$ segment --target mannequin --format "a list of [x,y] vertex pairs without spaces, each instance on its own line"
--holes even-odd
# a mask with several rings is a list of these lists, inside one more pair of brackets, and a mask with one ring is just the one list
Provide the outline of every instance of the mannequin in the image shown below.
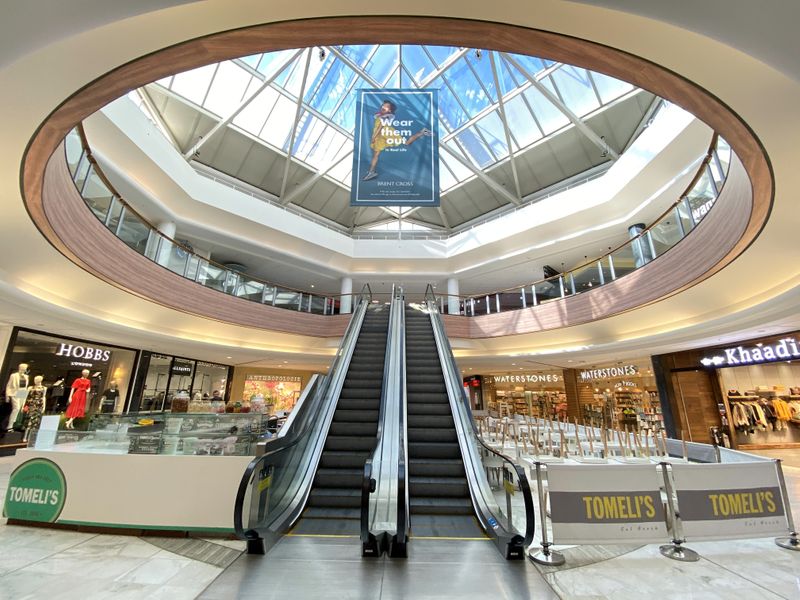
[[47,412],[61,412],[65,407],[61,406],[63,395],[64,397],[64,378],[58,378],[50,388],[50,402],[47,406]]
[[74,429],[73,423],[75,418],[81,418],[85,415],[87,400],[87,393],[92,384],[89,378],[90,372],[88,369],[83,369],[80,377],[72,383],[68,400],[68,406],[65,415],[68,418],[64,426],[68,429]]
[[119,391],[117,388],[117,382],[113,380],[109,382],[109,388],[103,392],[100,401],[100,413],[109,413],[114,412],[119,395]]
[[27,362],[18,364],[18,371],[10,375],[6,388],[6,400],[12,404],[12,409],[8,419],[7,431],[11,431],[18,414],[24,403],[27,396],[28,378],[27,372],[28,366]]
[[44,410],[45,398],[47,388],[42,384],[44,376],[38,375],[34,379],[34,385],[29,388],[25,405],[27,409],[26,425],[24,434],[23,441],[27,441],[31,432],[38,430]]

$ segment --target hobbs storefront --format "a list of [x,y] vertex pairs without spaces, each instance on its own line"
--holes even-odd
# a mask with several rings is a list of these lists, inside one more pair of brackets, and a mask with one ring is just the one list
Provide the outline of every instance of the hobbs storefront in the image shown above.
[[800,447],[800,333],[791,333],[734,343],[729,345],[654,357],[654,366],[659,365],[661,372],[659,379],[668,395],[677,434],[696,441],[710,441],[710,428],[717,428],[719,432],[718,441],[735,448],[755,449]]
[[1,376],[7,403],[13,408],[24,403],[34,385],[44,386],[45,412],[63,412],[66,408],[72,384],[86,371],[90,382],[87,394],[86,412],[100,411],[101,407],[109,412],[122,410],[128,393],[137,355],[136,350],[19,328],[15,328],[12,333]]

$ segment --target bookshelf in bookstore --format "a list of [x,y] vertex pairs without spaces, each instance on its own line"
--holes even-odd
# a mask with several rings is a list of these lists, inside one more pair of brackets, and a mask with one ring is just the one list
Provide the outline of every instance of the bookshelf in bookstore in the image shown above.
[[660,432],[664,425],[661,407],[651,364],[649,358],[621,363],[592,365],[582,369],[557,369],[526,372],[522,371],[471,376],[464,379],[464,386],[474,410],[485,411],[491,416],[527,415],[531,417],[566,420],[614,428]]

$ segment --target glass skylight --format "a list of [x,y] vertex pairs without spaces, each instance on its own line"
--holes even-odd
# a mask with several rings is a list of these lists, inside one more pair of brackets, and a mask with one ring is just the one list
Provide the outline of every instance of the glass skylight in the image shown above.
[[269,148],[291,156],[349,189],[355,115],[355,89],[367,87],[426,87],[439,89],[440,157],[441,190],[444,194],[509,157],[509,150],[515,154],[570,124],[570,113],[581,119],[634,90],[631,84],[581,68],[534,57],[454,47],[393,45],[363,45],[300,49],[260,54],[209,65],[159,80],[157,84],[263,142]]

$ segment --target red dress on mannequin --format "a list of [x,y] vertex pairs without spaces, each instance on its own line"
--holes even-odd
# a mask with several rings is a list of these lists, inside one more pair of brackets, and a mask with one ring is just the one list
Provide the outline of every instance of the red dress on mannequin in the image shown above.
[[75,380],[71,386],[74,390],[71,401],[64,415],[68,418],[82,418],[85,414],[87,396],[87,392],[91,386],[91,380],[82,377]]

